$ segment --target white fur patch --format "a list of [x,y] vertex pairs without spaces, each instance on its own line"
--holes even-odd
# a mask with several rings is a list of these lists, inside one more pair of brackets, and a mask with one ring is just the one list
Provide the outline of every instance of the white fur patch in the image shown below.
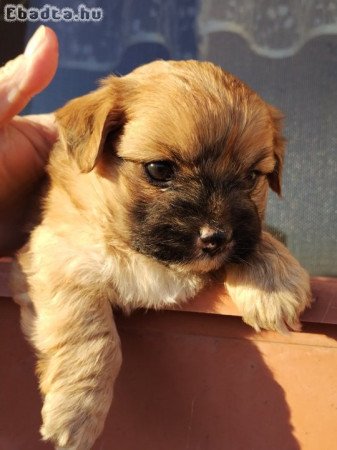
[[135,253],[123,257],[113,256],[109,256],[103,264],[103,273],[110,278],[106,279],[109,289],[108,295],[112,302],[127,311],[140,307],[156,309],[179,304],[194,296],[199,291],[202,286],[201,278],[195,275],[178,272],[171,268],[165,266],[145,256]]

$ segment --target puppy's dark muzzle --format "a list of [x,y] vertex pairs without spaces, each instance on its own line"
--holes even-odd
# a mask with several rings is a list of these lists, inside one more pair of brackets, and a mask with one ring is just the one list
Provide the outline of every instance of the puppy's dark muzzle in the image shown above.
[[232,233],[230,230],[224,231],[205,226],[206,227],[201,228],[196,242],[197,248],[201,250],[205,254],[212,256],[224,250],[225,247],[231,242],[232,238]]

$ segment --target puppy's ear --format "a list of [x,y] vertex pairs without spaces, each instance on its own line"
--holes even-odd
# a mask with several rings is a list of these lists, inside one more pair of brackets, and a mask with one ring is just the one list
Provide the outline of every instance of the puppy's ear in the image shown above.
[[116,105],[116,98],[111,89],[104,87],[93,92],[70,101],[62,108],[56,112],[56,119],[58,124],[60,139],[70,155],[74,158],[82,172],[90,172],[96,164],[103,149],[106,138],[109,132],[114,130],[122,126],[123,116],[121,109]]
[[282,121],[284,117],[282,113],[277,109],[271,106],[269,106],[270,115],[272,120],[273,130],[274,135],[273,138],[273,145],[274,155],[276,162],[274,170],[271,174],[268,175],[268,181],[271,188],[276,193],[280,196],[282,191],[281,187],[283,166],[285,149],[285,140],[282,135]]

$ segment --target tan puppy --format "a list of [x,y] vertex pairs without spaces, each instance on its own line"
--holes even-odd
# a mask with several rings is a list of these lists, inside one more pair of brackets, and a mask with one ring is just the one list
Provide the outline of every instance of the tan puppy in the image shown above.
[[193,296],[220,271],[224,274],[228,291],[242,313],[243,319],[257,330],[263,328],[280,331],[298,328],[298,316],[309,303],[309,277],[284,246],[266,232],[262,232],[268,186],[279,194],[284,151],[280,128],[281,115],[239,80],[210,63],[186,61],[182,62],[156,62],[142,67],[122,78],[108,77],[97,91],[70,102],[56,114],[61,137],[52,152],[48,169],[50,180],[43,202],[43,212],[40,223],[34,228],[29,243],[19,252],[16,276],[16,298],[22,305],[23,328],[38,353],[38,371],[41,391],[44,397],[42,436],[57,446],[80,450],[90,449],[102,429],[112,396],[113,385],[121,364],[120,345],[110,305],[117,305],[127,311],[138,307],[161,308],[180,304]]

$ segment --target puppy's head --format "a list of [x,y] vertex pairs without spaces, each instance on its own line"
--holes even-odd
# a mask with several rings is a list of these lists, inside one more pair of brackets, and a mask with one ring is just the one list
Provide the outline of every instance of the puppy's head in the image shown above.
[[210,63],[186,61],[182,62],[155,62],[137,69],[126,77],[108,77],[98,91],[72,101],[57,113],[63,146],[70,156],[70,163],[81,172],[77,179],[92,186],[98,194],[105,225],[106,239],[113,245],[117,240],[131,249],[153,258],[165,264],[199,272],[213,271],[228,261],[243,261],[259,241],[269,185],[279,195],[283,157],[283,140],[280,133],[281,114],[266,103],[242,82]]

